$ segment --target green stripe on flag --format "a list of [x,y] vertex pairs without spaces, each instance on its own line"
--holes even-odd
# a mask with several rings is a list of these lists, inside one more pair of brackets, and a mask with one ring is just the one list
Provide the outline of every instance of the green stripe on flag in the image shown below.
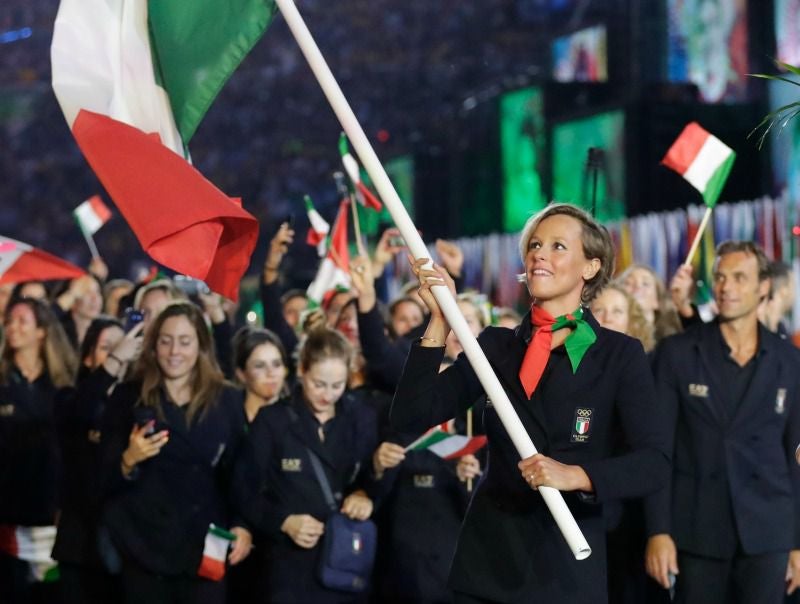
[[727,159],[719,166],[709,180],[702,194],[704,199],[705,205],[710,208],[714,207],[728,178],[736,157],[735,153],[731,153]]
[[209,526],[208,533],[229,541],[233,541],[237,539],[236,535],[212,523]]
[[211,104],[227,80],[268,27],[276,11],[274,0],[148,0],[150,34],[156,75],[167,92],[178,129],[186,146]]

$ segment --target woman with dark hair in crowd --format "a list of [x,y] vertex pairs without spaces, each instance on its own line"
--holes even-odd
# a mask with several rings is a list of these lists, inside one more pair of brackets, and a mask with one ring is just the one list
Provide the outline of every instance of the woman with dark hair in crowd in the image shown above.
[[245,399],[244,406],[248,422],[252,423],[261,408],[272,404],[288,394],[289,365],[287,355],[279,338],[269,330],[243,326],[235,335],[232,344],[236,379],[245,387]]
[[316,603],[357,601],[361,596],[326,587],[316,575],[322,548],[325,523],[332,513],[313,467],[312,455],[316,457],[336,498],[342,513],[351,518],[362,520],[371,517],[374,503],[367,493],[376,485],[371,470],[371,456],[377,444],[376,416],[372,408],[345,392],[354,350],[342,334],[323,326],[310,331],[301,345],[298,363],[298,383],[290,396],[262,409],[252,424],[247,444],[247,463],[244,468],[259,467],[257,476],[242,474],[237,481],[245,493],[257,485],[259,497],[248,502],[248,518],[264,537],[269,551],[265,559],[264,576],[267,584],[259,601],[277,604],[303,602]]
[[138,356],[141,345],[139,334],[143,326],[139,325],[126,335],[120,320],[107,316],[101,316],[93,320],[86,332],[80,351],[80,365],[75,387],[61,389],[57,395],[56,414],[63,462],[60,483],[60,515],[53,557],[59,564],[62,604],[101,604],[119,600],[120,596],[116,582],[101,558],[98,542],[98,526],[100,515],[100,500],[96,482],[99,466],[100,422],[109,394],[116,383],[121,380],[128,365]]
[[32,584],[32,576],[41,581],[50,559],[55,533],[59,460],[54,414],[54,402],[57,389],[72,385],[76,359],[63,331],[47,302],[22,298],[9,303],[4,320],[5,342],[0,362],[0,601],[13,603],[34,601],[38,594],[45,601],[52,601],[56,598],[50,587]]
[[[524,277],[533,301],[530,313],[516,330],[487,326],[478,339],[522,423],[541,453],[521,461],[493,406],[487,403],[483,420],[489,440],[489,465],[477,488],[464,521],[450,575],[457,602],[474,602],[603,604],[606,600],[605,525],[601,502],[629,497],[640,497],[663,487],[669,467],[669,457],[653,403],[656,394],[644,350],[636,340],[600,327],[585,307],[613,273],[614,249],[608,232],[584,211],[566,204],[552,204],[527,221],[519,242],[525,270]],[[439,285],[452,286],[452,281],[437,267],[423,268],[427,260],[420,259],[411,264],[420,281],[420,293],[431,312],[425,335],[411,350],[392,405],[392,420],[398,429],[421,431],[457,415],[484,391],[464,354],[439,375],[438,370],[450,328],[429,288]],[[593,552],[589,559],[577,562],[537,490],[542,485],[561,490]],[[629,453],[613,457],[618,425],[622,427]]]
[[[134,370],[134,381],[117,387],[107,408],[101,448],[105,486],[108,497],[103,520],[122,559],[121,582],[127,602],[207,604],[225,602],[225,582],[205,564],[225,556],[226,547],[214,552],[218,543],[216,527],[227,529],[235,536],[228,561],[235,565],[248,555],[252,537],[231,507],[230,479],[246,423],[240,392],[226,385],[215,358],[211,334],[200,309],[190,302],[171,302],[156,316],[146,330],[142,351]],[[210,568],[223,572],[219,564]]]
[[[246,326],[242,328],[236,333],[232,342],[233,358],[236,379],[244,388],[244,407],[248,424],[252,424],[260,410],[287,396],[289,392],[289,369],[288,360],[282,344],[276,335],[268,330]],[[231,568],[228,580],[228,601],[237,604],[247,604],[259,602],[260,594],[266,587],[263,570],[267,563],[265,559],[268,549],[255,535],[252,553],[241,563]]]

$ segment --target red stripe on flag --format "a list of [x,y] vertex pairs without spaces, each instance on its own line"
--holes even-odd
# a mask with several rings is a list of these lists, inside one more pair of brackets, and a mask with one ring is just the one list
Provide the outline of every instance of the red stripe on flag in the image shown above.
[[682,175],[686,172],[699,153],[706,141],[711,135],[696,122],[692,122],[687,125],[668,151],[661,163]]
[[367,205],[377,211],[382,210],[382,204],[362,182],[357,182],[356,186],[360,193],[362,194]]
[[33,280],[43,281],[61,279],[72,279],[84,275],[85,271],[67,261],[35,248],[33,250],[22,254],[16,261],[0,278],[0,284],[13,283],[18,283]]
[[443,458],[449,460],[459,458],[465,455],[471,454],[479,450],[487,444],[487,436],[481,435],[470,438],[470,439],[463,448],[448,455]]
[[224,561],[217,560],[206,555],[204,555],[201,561],[201,565],[198,569],[198,575],[205,578],[215,581],[221,580],[225,574],[225,565]]
[[16,557],[18,554],[18,544],[16,538],[16,525],[0,524],[0,552],[4,553],[12,557]]
[[248,267],[258,236],[258,221],[218,189],[185,160],[158,142],[158,138],[103,115],[81,110],[73,125],[73,135],[92,168],[133,230],[145,251],[156,261],[176,271],[205,281],[212,290],[234,300],[238,299],[240,281]]
[[106,223],[110,219],[112,215],[110,210],[103,202],[99,195],[94,195],[88,200],[93,211],[100,219],[102,223]]

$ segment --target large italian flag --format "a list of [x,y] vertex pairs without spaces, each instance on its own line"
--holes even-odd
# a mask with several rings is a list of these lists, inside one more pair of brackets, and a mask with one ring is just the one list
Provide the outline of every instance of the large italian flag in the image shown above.
[[717,201],[728,177],[736,157],[733,150],[703,128],[696,122],[692,122],[687,125],[668,151],[661,163],[676,171],[701,193],[706,206],[713,208]]
[[257,241],[258,222],[239,205],[216,188],[188,163],[187,144],[222,86],[266,29],[276,9],[273,0],[151,0],[62,0],[55,23],[51,54],[54,91],[79,147],[151,258],[172,269],[206,281],[212,289],[231,298],[238,297],[238,285]]

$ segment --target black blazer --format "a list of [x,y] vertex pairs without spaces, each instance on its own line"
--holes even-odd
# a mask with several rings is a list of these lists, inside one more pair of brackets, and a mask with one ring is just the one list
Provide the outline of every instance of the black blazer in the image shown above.
[[[247,525],[230,505],[233,496],[230,482],[234,463],[239,461],[238,450],[244,436],[246,423],[241,392],[226,386],[204,417],[196,418],[188,427],[181,408],[162,399],[163,418],[158,418],[154,410],[136,404],[141,386],[136,382],[117,387],[107,406],[103,424],[101,456],[105,489],[109,497],[104,514],[104,521],[122,555],[150,572],[166,575],[196,575],[202,556],[205,538],[210,522],[225,528]],[[128,438],[133,425],[156,418],[155,432],[168,428],[170,438],[159,454],[137,465],[130,480],[123,479],[120,466],[122,453],[128,445]]]
[[326,427],[326,438],[323,444],[318,437],[318,423],[304,403],[299,385],[290,396],[260,410],[250,427],[245,450],[246,462],[236,477],[237,493],[249,521],[264,537],[263,545],[269,550],[264,559],[267,590],[263,601],[276,602],[343,602],[348,594],[324,588],[316,577],[321,540],[313,549],[299,548],[280,528],[286,517],[293,514],[307,514],[323,522],[333,513],[326,503],[309,458],[308,449],[312,450],[320,460],[338,504],[351,492],[363,487],[374,498],[375,481],[372,472],[371,456],[377,445],[376,413],[372,407],[346,392],[336,404],[336,417]]
[[6,384],[0,386],[0,523],[27,526],[46,526],[54,524],[58,501],[58,477],[60,473],[60,458],[53,410],[56,390],[45,371],[35,382],[28,383],[16,367],[12,367]]
[[62,459],[60,498],[60,515],[56,540],[52,557],[59,561],[84,565],[99,569],[103,568],[98,552],[96,531],[100,513],[100,495],[96,480],[100,463],[99,455],[101,434],[100,423],[110,388],[117,379],[101,367],[92,372],[85,368],[80,371],[76,387],[64,388],[58,392],[55,409]]
[[800,470],[793,457],[800,438],[800,354],[793,346],[759,325],[759,354],[751,382],[734,415],[730,417],[716,363],[719,356],[719,325],[716,321],[665,339],[656,350],[655,373],[660,406],[664,409],[674,467],[668,486],[647,500],[648,534],[670,533],[680,550],[707,557],[726,558],[735,554],[738,541],[746,554],[752,555],[800,548]]
[[[531,334],[529,314],[516,330],[489,327],[479,337],[479,342],[538,451],[564,463],[581,465],[592,481],[595,491],[592,498],[565,492],[565,499],[594,552],[587,560],[576,562],[538,492],[533,491],[522,478],[517,467],[519,456],[490,402],[484,412],[484,426],[489,439],[489,465],[471,502],[462,529],[449,580],[455,590],[498,602],[562,602],[595,604],[606,602],[605,531],[600,503],[618,498],[642,496],[663,487],[669,468],[667,448],[653,403],[655,396],[652,375],[639,341],[600,327],[588,311],[584,314],[598,336],[574,375],[562,346],[553,351],[537,390],[528,401],[517,375]],[[418,431],[454,416],[484,391],[463,353],[452,367],[437,375],[443,349],[414,345],[393,401],[392,420],[398,429]],[[622,427],[629,446],[627,453],[611,458],[618,422]],[[579,435],[577,420],[590,416],[588,431]]]

